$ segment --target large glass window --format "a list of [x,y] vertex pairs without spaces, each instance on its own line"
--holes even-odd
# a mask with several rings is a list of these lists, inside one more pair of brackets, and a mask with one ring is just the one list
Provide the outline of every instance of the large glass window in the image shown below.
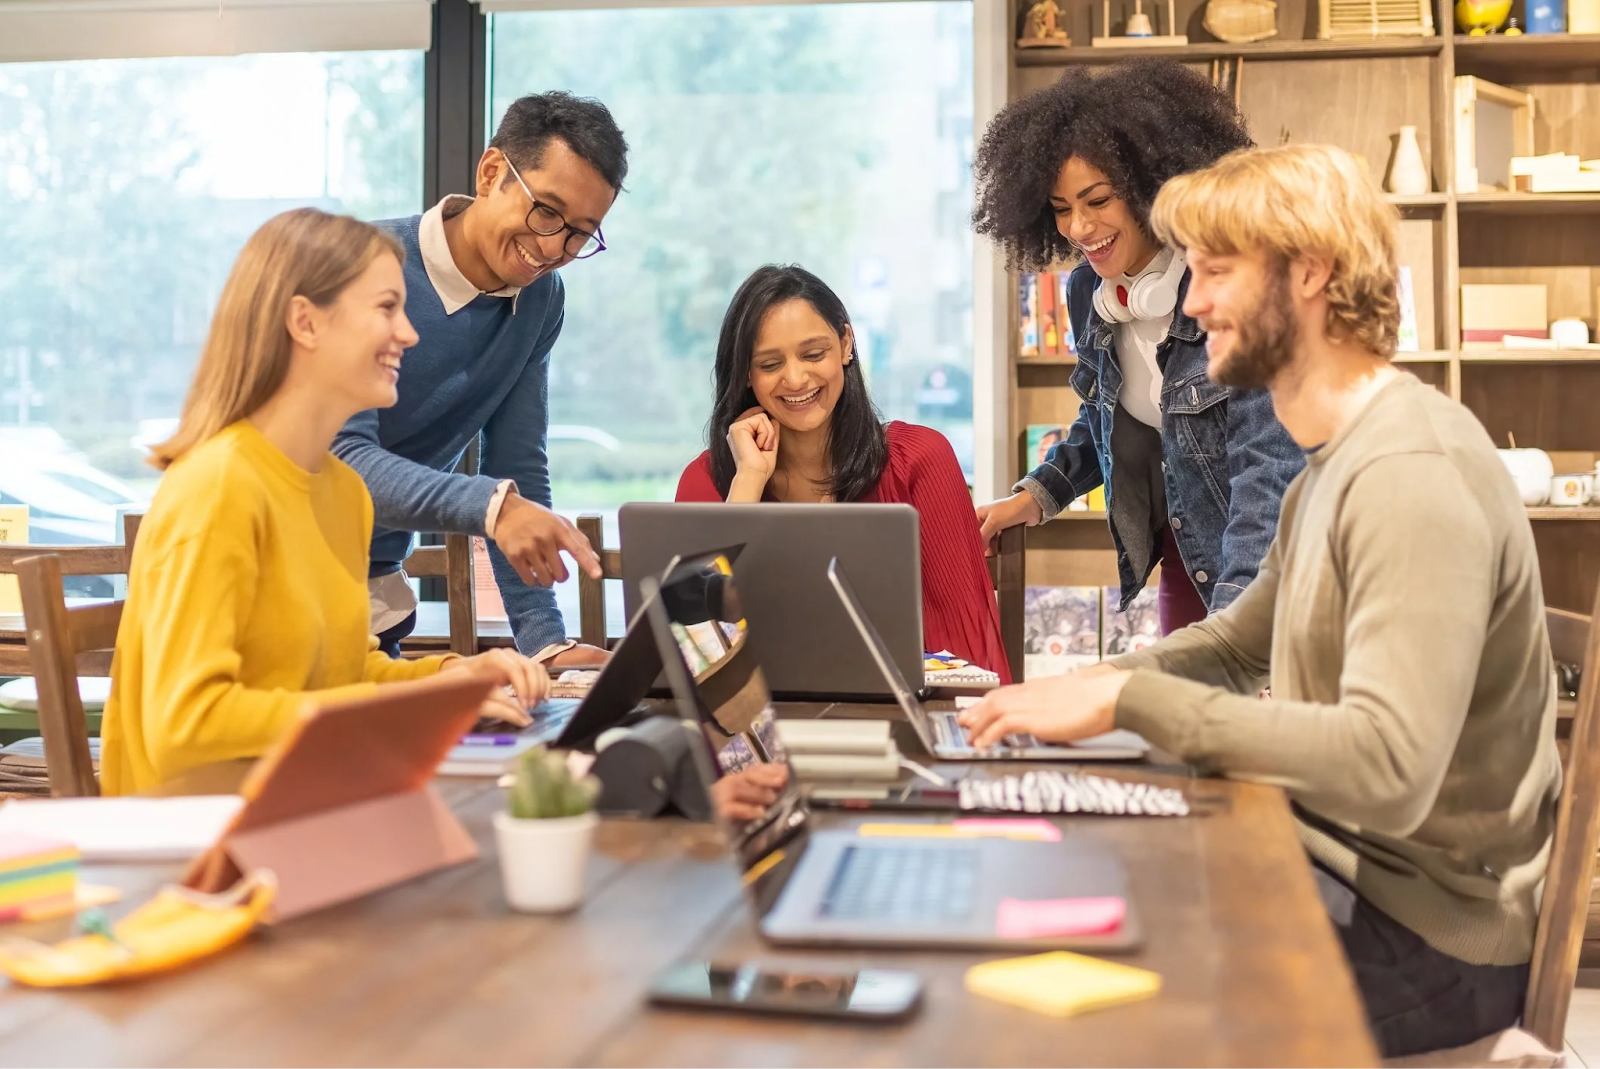
[[244,239],[271,214],[309,204],[374,219],[420,211],[422,190],[423,58],[420,52],[359,52],[16,64],[0,65],[0,370],[0,503],[29,505],[31,540],[41,543],[116,542],[118,513],[147,501],[157,474],[143,463],[143,444],[168,434],[175,422],[222,283]]
[[[704,448],[715,340],[723,313],[739,282],[764,262],[798,262],[822,276],[843,297],[855,323],[873,396],[887,418],[930,424],[947,434],[968,472],[972,471],[970,166],[973,130],[971,4],[965,0],[789,6],[524,12],[494,16],[491,23],[491,121],[521,94],[559,88],[600,99],[613,111],[631,146],[628,188],[604,223],[608,251],[564,269],[567,319],[552,362],[550,447],[555,503],[562,512],[601,511],[610,519],[625,501],[671,499],[681,469]],[[575,592],[562,590],[563,610],[575,625]]]

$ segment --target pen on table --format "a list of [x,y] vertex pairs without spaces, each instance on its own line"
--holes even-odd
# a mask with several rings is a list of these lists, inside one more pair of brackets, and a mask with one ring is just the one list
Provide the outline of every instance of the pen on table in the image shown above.
[[470,746],[509,746],[515,744],[517,736],[500,734],[496,735],[483,735],[467,735],[462,737],[460,744]]

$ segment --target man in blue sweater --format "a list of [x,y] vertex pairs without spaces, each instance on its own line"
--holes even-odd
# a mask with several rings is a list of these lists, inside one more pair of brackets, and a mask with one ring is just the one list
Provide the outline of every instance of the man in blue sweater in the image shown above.
[[[369,576],[374,632],[392,657],[415,626],[416,601],[402,567],[418,531],[487,536],[491,561],[520,651],[556,666],[603,661],[604,651],[569,644],[551,586],[568,578],[563,552],[588,574],[600,578],[599,562],[583,534],[553,511],[547,449],[549,359],[563,322],[564,290],[557,268],[605,250],[600,225],[626,178],[626,142],[608,110],[599,102],[554,92],[524,97],[511,104],[476,169],[476,197],[448,196],[421,216],[383,222],[406,246],[407,313],[422,339],[404,355],[396,406],[359,414],[340,432],[333,451],[362,475],[373,498],[376,515]],[[481,475],[454,472],[467,446],[482,435]]]

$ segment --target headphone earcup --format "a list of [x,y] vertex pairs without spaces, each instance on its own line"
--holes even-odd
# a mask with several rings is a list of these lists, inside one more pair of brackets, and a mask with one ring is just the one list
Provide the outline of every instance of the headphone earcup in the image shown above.
[[1177,305],[1178,290],[1185,268],[1185,261],[1183,257],[1174,253],[1163,271],[1143,275],[1133,283],[1129,291],[1128,308],[1131,317],[1142,320],[1162,318],[1172,313]]
[[[1131,321],[1134,317],[1131,308],[1132,293],[1126,276],[1119,276],[1114,279],[1102,279],[1096,287],[1093,298],[1094,310],[1107,322],[1123,323]],[[1124,306],[1115,294],[1119,286],[1129,293],[1130,306]]]

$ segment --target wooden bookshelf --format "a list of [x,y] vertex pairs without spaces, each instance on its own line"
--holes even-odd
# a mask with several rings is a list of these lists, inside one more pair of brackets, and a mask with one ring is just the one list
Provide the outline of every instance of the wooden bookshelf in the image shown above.
[[[1536,98],[1535,152],[1565,151],[1600,158],[1600,35],[1473,37],[1453,33],[1453,3],[1436,0],[1437,37],[1318,41],[1315,0],[1279,0],[1279,37],[1245,46],[1211,41],[1202,24],[1205,0],[1176,0],[1178,31],[1192,43],[1178,48],[1106,49],[1087,46],[1099,27],[1100,5],[1069,5],[1064,26],[1078,46],[1066,49],[1013,49],[1008,91],[1013,99],[1055,81],[1070,67],[1101,66],[1148,56],[1175,58],[1206,73],[1213,59],[1243,57],[1239,103],[1259,144],[1326,142],[1362,155],[1377,178],[1388,163],[1391,136],[1402,125],[1416,126],[1435,191],[1414,197],[1390,196],[1401,215],[1401,258],[1412,270],[1422,351],[1398,356],[1405,369],[1468,406],[1496,439],[1575,456],[1600,456],[1600,350],[1461,350],[1459,296],[1462,283],[1542,283],[1548,287],[1550,318],[1581,317],[1600,338],[1596,293],[1600,283],[1600,194],[1530,194],[1457,190],[1454,181],[1454,77],[1467,73],[1526,90]],[[1530,509],[1548,605],[1588,613],[1600,578],[1600,507]],[[1066,513],[1067,520],[1030,531],[1028,573],[1032,583],[1056,583],[1069,576],[1100,586],[1117,582],[1110,540],[1095,513]],[[1011,427],[1019,465],[1026,424],[1072,422],[1080,404],[1070,385],[1072,357],[1017,360],[1014,328]],[[1113,20],[1133,10],[1130,2],[1113,5]],[[1016,299],[1008,316],[1017,327]]]

